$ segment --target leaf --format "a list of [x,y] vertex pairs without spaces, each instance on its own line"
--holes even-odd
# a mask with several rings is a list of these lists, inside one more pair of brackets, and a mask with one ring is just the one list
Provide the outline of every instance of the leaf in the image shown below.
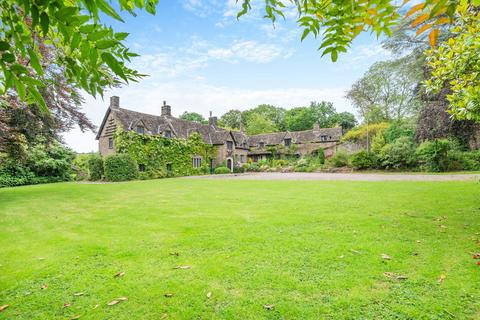
[[433,24],[431,23],[427,23],[429,24],[424,24],[421,28],[416,31],[416,36],[420,35],[422,33],[433,26]]
[[115,33],[114,37],[116,38],[114,39],[121,41],[128,37],[129,33],[125,32],[118,32],[120,33]]
[[439,29],[435,29],[431,31],[429,35],[429,39],[430,45],[432,48],[436,45],[438,37],[440,33],[440,31]]
[[175,269],[189,269],[192,267],[190,266],[184,265],[186,266],[177,266],[173,268]]
[[113,276],[116,277],[121,277],[125,275],[125,272],[121,271],[122,272],[118,272]]
[[301,37],[301,41],[302,41],[306,38],[310,31],[310,29],[306,28],[306,30],[305,28]]
[[2,312],[10,306],[7,304],[4,305],[0,306],[0,312]]
[[42,112],[49,113],[48,108],[43,98],[40,93],[39,93],[35,87],[30,87],[29,89],[29,93],[30,95],[33,99],[39,106],[39,107]]
[[178,256],[180,255],[179,252],[171,252],[168,254],[175,256],[179,257]]
[[338,52],[337,50],[333,50],[331,54],[331,58],[332,62],[336,62],[338,58]]
[[128,81],[119,62],[109,53],[105,52],[101,54],[102,59],[110,68],[115,74],[123,79],[127,82],[129,82]]
[[79,293],[75,293],[72,295],[77,296],[82,296],[86,293],[84,292],[77,292]]
[[475,253],[471,256],[473,256],[473,259],[480,259],[480,252],[476,253]]
[[32,66],[39,75],[43,75],[44,72],[39,59],[36,53],[33,49],[29,48],[28,51],[30,59],[30,62]]
[[63,306],[63,308],[67,308],[71,306],[71,304],[69,303],[64,303]]
[[174,295],[171,293],[166,293],[165,292],[164,297],[169,298],[173,297]]
[[4,41],[0,41],[0,51],[5,51],[9,49],[10,48],[10,44],[8,42]]
[[212,292],[208,292],[206,295],[206,296],[209,300],[212,296]]
[[19,96],[22,100],[24,100],[26,96],[26,90],[25,86],[22,81],[16,80],[18,79],[14,77],[13,80],[16,90]]
[[109,5],[107,1],[101,0],[97,0],[97,5],[100,10],[111,17],[119,21],[124,22],[124,21],[116,11]]
[[389,255],[382,253],[381,255],[382,259],[387,260],[391,260],[391,257]]
[[275,305],[273,304],[266,304],[262,306],[265,307],[263,308],[269,311],[273,310],[275,307]]
[[411,23],[411,27],[415,28],[417,26],[425,21],[429,18],[429,15],[426,13],[419,16]]
[[99,49],[105,49],[110,48],[116,45],[118,42],[114,40],[101,40],[97,42],[96,42],[95,46]]
[[47,35],[49,28],[49,18],[46,12],[42,12],[40,16],[40,23],[44,37]]
[[126,297],[119,297],[121,298],[117,298],[108,303],[108,306],[112,306],[117,304],[123,301],[125,301],[129,299]]
[[80,318],[82,316],[78,315],[76,315],[72,317],[71,316],[70,320],[75,320]]
[[441,274],[438,280],[439,283],[441,283],[446,279],[446,275],[442,274],[442,276]]
[[405,16],[405,18],[407,18],[416,12],[423,9],[425,7],[425,3],[421,3],[419,4],[418,4],[414,6],[409,10]]
[[44,290],[48,288],[48,285],[46,284],[42,284],[40,288],[40,289]]

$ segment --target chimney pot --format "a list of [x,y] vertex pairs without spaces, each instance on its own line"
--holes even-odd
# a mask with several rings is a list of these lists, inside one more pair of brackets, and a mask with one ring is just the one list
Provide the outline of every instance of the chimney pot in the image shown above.
[[118,109],[119,107],[119,102],[120,98],[117,96],[111,96],[110,99],[110,107],[113,108]]
[[167,105],[165,100],[164,102],[163,100],[163,106],[161,108],[161,115],[164,116],[171,116],[171,106]]
[[212,127],[217,127],[217,119],[218,121],[217,117],[211,116],[209,118],[209,125],[214,126]]
[[313,126],[313,130],[317,131],[320,130],[320,126],[318,122],[315,122]]

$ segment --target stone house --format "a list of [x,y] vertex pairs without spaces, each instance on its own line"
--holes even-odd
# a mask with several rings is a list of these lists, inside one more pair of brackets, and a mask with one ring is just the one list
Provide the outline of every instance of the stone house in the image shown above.
[[139,134],[158,135],[168,138],[187,139],[192,133],[198,133],[205,143],[216,146],[217,154],[214,159],[192,159],[192,166],[198,166],[200,161],[208,161],[211,168],[223,163],[231,170],[236,166],[240,166],[250,160],[255,162],[278,154],[286,153],[298,156],[314,154],[323,149],[327,157],[332,156],[335,152],[342,134],[341,128],[320,128],[316,124],[312,130],[293,132],[281,132],[248,136],[242,131],[227,130],[217,126],[217,118],[210,115],[208,124],[183,120],[172,116],[171,107],[164,102],[162,106],[160,115],[153,115],[120,108],[120,99],[116,96],[112,96],[107,110],[98,131],[96,138],[99,143],[99,151],[102,157],[116,152],[114,135],[118,128],[128,131],[134,131]]

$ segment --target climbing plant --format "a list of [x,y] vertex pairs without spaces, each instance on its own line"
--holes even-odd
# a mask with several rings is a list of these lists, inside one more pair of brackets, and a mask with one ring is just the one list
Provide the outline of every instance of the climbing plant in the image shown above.
[[[127,131],[120,130],[116,133],[115,140],[118,153],[128,153],[140,165],[140,178],[161,178],[171,176],[180,176],[209,173],[209,159],[215,158],[216,152],[216,148],[204,142],[198,133],[194,133],[187,139],[166,138],[159,135],[142,135],[132,131]],[[201,157],[201,165],[198,169],[193,167],[193,157]]]

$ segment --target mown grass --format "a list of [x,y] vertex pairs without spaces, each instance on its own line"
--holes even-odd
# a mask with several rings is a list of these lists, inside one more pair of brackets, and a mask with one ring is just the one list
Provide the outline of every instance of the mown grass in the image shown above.
[[[255,181],[168,179],[114,184],[83,184],[65,183],[5,189],[0,190],[0,305],[9,304],[8,308],[0,313],[0,319],[99,319],[449,319],[480,319],[480,268],[470,254],[480,250],[480,184],[473,182],[403,182]],[[386,277],[384,271],[408,277],[405,281]],[[113,306],[106,304],[118,297],[129,298]],[[389,254],[392,260],[382,260],[381,253]],[[173,269],[177,266],[190,266],[190,269]],[[125,272],[124,277],[113,277],[118,272]],[[267,311],[263,305],[275,305]]]

